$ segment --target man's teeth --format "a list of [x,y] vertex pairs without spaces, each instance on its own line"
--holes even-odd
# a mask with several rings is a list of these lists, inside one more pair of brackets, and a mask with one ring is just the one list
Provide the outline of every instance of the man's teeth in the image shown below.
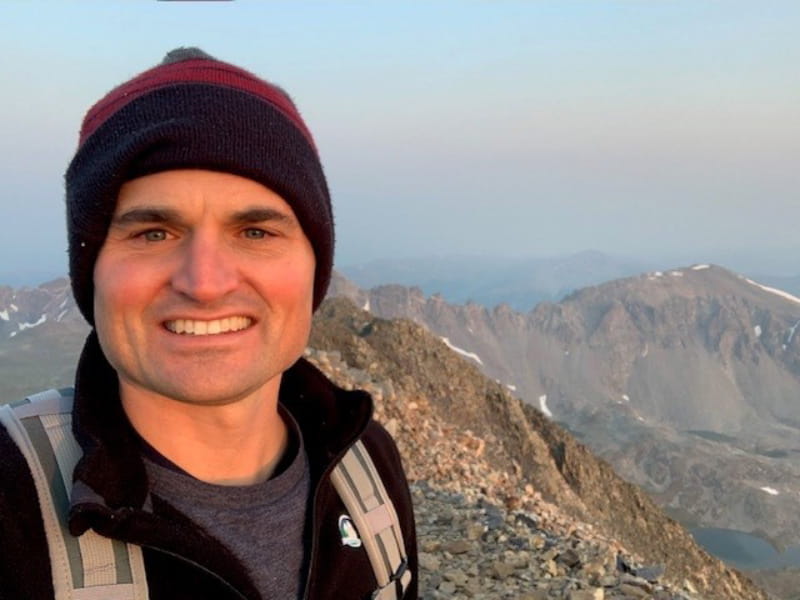
[[249,317],[237,316],[228,318],[207,321],[184,319],[179,319],[166,322],[166,328],[174,333],[196,335],[213,335],[221,333],[238,331],[247,328],[253,323]]

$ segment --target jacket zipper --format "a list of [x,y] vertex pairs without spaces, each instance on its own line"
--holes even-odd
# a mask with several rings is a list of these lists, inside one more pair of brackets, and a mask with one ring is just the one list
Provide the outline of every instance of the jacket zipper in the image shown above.
[[364,428],[357,434],[340,452],[336,454],[327,467],[321,475],[316,487],[312,500],[312,513],[311,522],[312,532],[310,556],[304,591],[303,592],[303,600],[309,600],[309,593],[313,570],[315,566],[319,534],[317,524],[317,507],[320,490],[324,482],[329,479],[330,474],[341,460],[350,448],[360,437],[364,433]]

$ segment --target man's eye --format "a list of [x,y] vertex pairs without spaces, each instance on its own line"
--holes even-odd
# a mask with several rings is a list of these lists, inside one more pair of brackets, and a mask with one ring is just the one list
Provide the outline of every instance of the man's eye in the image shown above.
[[257,240],[266,238],[269,234],[262,229],[254,228],[249,228],[244,230],[244,237],[248,239]]
[[141,235],[146,241],[151,242],[156,242],[163,241],[167,239],[167,235],[166,231],[158,229],[154,229],[143,232]]

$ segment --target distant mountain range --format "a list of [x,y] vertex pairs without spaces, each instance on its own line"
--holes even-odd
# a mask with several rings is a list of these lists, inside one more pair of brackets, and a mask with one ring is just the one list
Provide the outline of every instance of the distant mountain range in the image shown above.
[[[463,304],[471,302],[491,308],[499,304],[506,304],[521,312],[527,312],[540,302],[557,302],[572,292],[585,287],[664,268],[673,264],[660,261],[619,257],[596,251],[588,250],[568,255],[539,258],[510,258],[486,256],[436,256],[412,259],[386,259],[342,266],[337,269],[362,289],[394,284],[417,287],[427,296],[438,294],[451,303]],[[800,296],[800,276],[788,277],[769,275],[764,271],[747,271],[750,278]]]
[[58,387],[68,384],[72,381],[77,359],[88,328],[72,298],[68,280],[61,278],[35,287],[12,288],[8,286],[0,286],[0,389],[6,398],[18,398],[46,387]]
[[506,258],[482,256],[449,256],[402,260],[379,260],[339,269],[346,277],[364,289],[390,284],[419,287],[425,295],[438,294],[451,303],[473,302],[489,307],[504,303],[520,311],[528,311],[541,301],[556,301],[576,289],[639,273],[654,267],[650,263],[613,257],[596,251],[586,251],[567,256],[547,258]]
[[800,480],[800,300],[714,265],[697,266],[643,274],[578,290],[557,303],[542,303],[526,315],[501,304],[491,310],[477,304],[452,305],[439,296],[426,297],[420,289],[389,285],[362,292],[347,281],[336,280],[333,293],[351,297],[363,307],[384,318],[410,318],[436,333],[452,348],[516,394],[571,430],[630,480],[640,484],[684,522],[756,533],[780,544],[797,544],[800,539],[800,514],[796,509]]

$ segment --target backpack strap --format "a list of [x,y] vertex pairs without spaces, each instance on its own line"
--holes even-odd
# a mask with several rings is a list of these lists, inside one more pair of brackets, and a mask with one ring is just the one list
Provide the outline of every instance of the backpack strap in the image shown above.
[[17,404],[0,406],[0,422],[4,425],[26,459],[35,484],[48,543],[55,600],[147,600],[148,594],[141,547],[102,537],[91,529],[79,537],[71,535],[67,527],[69,495],[74,467],[82,455],[82,450],[75,440],[71,428],[72,389],[59,391],[53,389],[29,397]]
[[400,600],[411,582],[412,574],[408,569],[407,556],[397,513],[369,454],[362,442],[358,440],[348,451],[332,472],[331,479],[358,531],[367,553],[379,586],[371,597],[377,600]]

